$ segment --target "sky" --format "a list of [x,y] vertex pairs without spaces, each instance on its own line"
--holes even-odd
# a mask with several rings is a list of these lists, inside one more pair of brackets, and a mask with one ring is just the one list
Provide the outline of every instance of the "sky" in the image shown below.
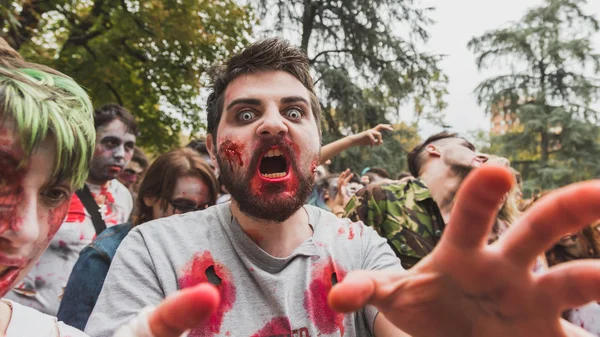
[[[441,64],[441,68],[449,77],[449,93],[447,97],[448,106],[445,112],[446,117],[445,121],[455,131],[465,134],[470,131],[479,129],[488,130],[490,126],[489,118],[485,116],[483,108],[477,105],[475,96],[473,92],[477,85],[486,78],[485,73],[480,73],[476,68],[474,55],[466,47],[469,40],[474,36],[478,36],[489,30],[493,30],[501,27],[512,21],[518,21],[528,9],[542,4],[544,0],[421,0],[423,5],[432,6],[436,8],[431,17],[437,22],[429,29],[430,39],[426,47],[427,51],[446,55]],[[419,133],[423,138],[441,130],[441,128],[421,121]],[[600,20],[600,0],[589,0],[585,13],[594,14]],[[600,34],[596,34],[593,40],[595,49],[600,51]]]

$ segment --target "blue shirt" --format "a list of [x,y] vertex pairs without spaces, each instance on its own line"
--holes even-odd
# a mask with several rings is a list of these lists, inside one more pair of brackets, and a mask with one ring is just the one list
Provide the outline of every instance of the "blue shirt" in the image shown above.
[[102,288],[112,260],[120,244],[133,227],[131,223],[124,223],[124,224],[113,226],[105,230],[90,244],[82,250],[69,278],[59,309],[57,316],[58,320],[83,331],[90,315],[95,305]]

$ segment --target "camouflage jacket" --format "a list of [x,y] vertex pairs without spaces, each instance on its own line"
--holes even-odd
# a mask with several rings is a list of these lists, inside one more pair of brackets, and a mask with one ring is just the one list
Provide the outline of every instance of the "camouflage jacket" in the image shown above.
[[362,221],[368,226],[373,226],[380,236],[385,237],[397,256],[399,257],[404,268],[408,269],[415,265],[419,260],[431,252],[439,240],[445,225],[439,209],[432,197],[425,183],[419,179],[380,185],[370,185],[357,192],[347,204],[345,216],[354,221]]

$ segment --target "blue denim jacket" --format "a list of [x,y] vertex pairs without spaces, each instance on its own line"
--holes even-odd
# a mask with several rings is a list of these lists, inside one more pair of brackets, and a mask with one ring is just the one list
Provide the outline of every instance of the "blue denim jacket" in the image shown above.
[[77,328],[83,331],[100,293],[111,263],[117,249],[132,227],[132,223],[126,223],[117,226],[113,226],[105,230],[90,244],[82,250],[78,259],[73,269],[64,292],[57,316],[58,320]]

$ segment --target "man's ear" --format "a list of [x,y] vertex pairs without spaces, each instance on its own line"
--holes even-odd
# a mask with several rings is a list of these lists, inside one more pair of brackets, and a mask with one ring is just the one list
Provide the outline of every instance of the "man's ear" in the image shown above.
[[146,206],[148,207],[152,207],[157,203],[158,199],[154,197],[143,197],[143,201]]
[[430,144],[424,149],[426,150],[428,154],[438,157],[442,156],[439,150],[435,145]]
[[206,138],[206,144],[207,150],[209,153],[211,160],[213,164],[217,170],[220,170],[217,159],[216,155],[216,151],[217,151],[216,147],[214,144],[214,140],[212,134],[208,134]]

